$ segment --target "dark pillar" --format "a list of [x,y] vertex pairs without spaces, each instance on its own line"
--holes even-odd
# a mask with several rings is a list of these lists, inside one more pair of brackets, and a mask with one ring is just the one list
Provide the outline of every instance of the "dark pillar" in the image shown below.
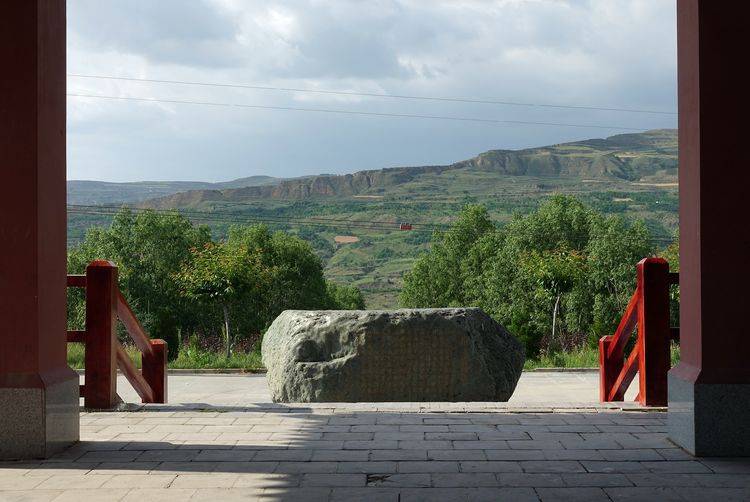
[[66,105],[65,97],[66,37],[65,0],[8,0],[0,8],[0,60],[3,64],[0,79],[0,171],[3,187],[0,203],[0,372],[0,459],[45,457],[78,439],[78,377],[66,364],[66,172],[65,149]]
[[697,456],[750,456],[750,326],[747,315],[750,310],[750,227],[747,190],[750,183],[747,150],[749,136],[746,67],[748,45],[747,22],[750,6],[747,2],[720,2],[705,0],[677,0],[678,42],[680,222],[681,362],[669,374],[669,437]]

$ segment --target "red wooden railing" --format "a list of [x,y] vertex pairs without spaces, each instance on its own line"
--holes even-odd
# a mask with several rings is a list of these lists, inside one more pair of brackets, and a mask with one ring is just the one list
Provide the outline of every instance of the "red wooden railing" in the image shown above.
[[[112,262],[99,260],[88,265],[85,275],[69,275],[67,281],[67,287],[85,288],[86,312],[85,330],[67,331],[67,342],[82,342],[85,347],[85,377],[80,392],[84,399],[84,407],[94,409],[111,409],[119,403],[116,388],[118,367],[145,403],[165,403],[167,399],[167,343],[162,339],[149,339],[118,287],[118,269]],[[141,353],[142,371],[137,369],[117,339],[117,319],[122,322],[127,332]]]
[[[639,376],[639,392],[636,399],[640,404],[648,406],[667,406],[667,373],[670,368],[670,340],[679,338],[679,328],[670,328],[670,314],[669,285],[678,283],[679,277],[677,273],[670,273],[668,263],[663,258],[646,258],[637,263],[637,288],[630,301],[614,335],[602,337],[599,342],[600,370],[600,402],[623,401],[625,393],[637,372]],[[638,332],[635,346],[625,360],[624,352],[627,344],[636,326]]]

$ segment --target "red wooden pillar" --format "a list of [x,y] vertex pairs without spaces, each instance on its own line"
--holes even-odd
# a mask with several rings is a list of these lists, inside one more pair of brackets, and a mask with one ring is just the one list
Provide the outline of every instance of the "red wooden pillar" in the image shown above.
[[720,2],[705,0],[677,0],[678,50],[680,224],[680,281],[681,301],[680,324],[681,362],[669,373],[669,437],[696,455],[717,456],[750,456],[750,428],[747,423],[750,406],[750,324],[748,320],[750,273],[750,239],[747,188],[750,183],[750,170],[747,165],[748,119],[747,79],[743,75],[747,59],[747,21],[750,16],[750,2]]
[[119,401],[116,391],[117,365],[116,358],[117,340],[116,342],[118,275],[117,267],[109,261],[94,261],[86,268],[86,324],[85,347],[85,374],[84,407],[94,409],[109,409],[115,407]]
[[669,266],[665,259],[659,258],[647,258],[637,264],[638,283],[640,287],[641,299],[638,304],[637,322],[638,326],[639,388],[639,400],[642,404],[650,406],[667,406],[667,373],[670,367],[670,316],[669,293]]
[[66,40],[65,0],[7,0],[0,4],[0,60],[3,66],[0,82],[0,168],[3,184],[0,210],[0,313],[0,459],[45,457],[78,439],[78,376],[66,365],[66,174],[65,141],[66,115],[65,76]]
[[168,354],[166,341],[159,339],[149,340],[153,354],[143,353],[142,358],[142,374],[153,390],[155,403],[167,403],[167,358]]

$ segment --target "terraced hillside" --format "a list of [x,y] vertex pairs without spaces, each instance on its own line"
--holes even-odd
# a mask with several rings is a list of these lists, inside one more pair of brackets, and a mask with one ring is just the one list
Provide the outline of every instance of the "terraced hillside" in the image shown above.
[[[675,130],[658,130],[522,150],[492,150],[465,161],[443,166],[401,167],[357,172],[345,175],[324,175],[275,181],[262,186],[226,187],[192,190],[140,202],[140,207],[162,210],[178,210],[198,223],[208,223],[219,237],[223,235],[231,224],[264,222],[272,227],[297,233],[311,242],[325,262],[328,277],[342,283],[355,284],[364,291],[369,307],[395,307],[404,271],[410,269],[415,257],[428,247],[432,232],[449,224],[465,203],[484,203],[498,222],[506,221],[514,212],[528,212],[553,193],[575,194],[601,212],[645,219],[659,246],[670,242],[677,225],[677,139]],[[71,243],[78,240],[87,226],[106,223],[109,216],[80,211],[69,218]],[[412,230],[399,230],[402,222],[412,223]]]

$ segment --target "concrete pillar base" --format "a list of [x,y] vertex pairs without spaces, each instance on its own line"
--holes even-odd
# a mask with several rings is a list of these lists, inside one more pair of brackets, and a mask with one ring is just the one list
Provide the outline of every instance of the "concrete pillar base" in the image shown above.
[[71,370],[67,369],[51,377],[47,376],[43,378],[38,375],[5,375],[4,382],[0,383],[0,460],[42,459],[46,458],[79,440],[79,376]]
[[669,391],[668,426],[669,439],[695,456],[720,457],[750,457],[750,427],[746,427],[750,408],[750,384],[721,384],[697,383],[680,375],[670,372],[668,381]]

